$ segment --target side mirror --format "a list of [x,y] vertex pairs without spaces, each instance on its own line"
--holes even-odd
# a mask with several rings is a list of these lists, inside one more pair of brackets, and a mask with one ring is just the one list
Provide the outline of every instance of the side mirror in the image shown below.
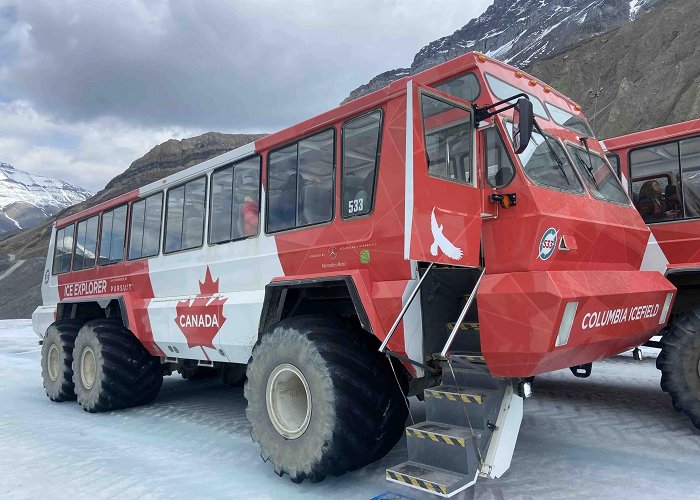
[[516,106],[513,109],[513,119],[512,140],[516,154],[522,153],[527,147],[530,141],[533,128],[533,107],[530,100],[522,97],[518,99]]

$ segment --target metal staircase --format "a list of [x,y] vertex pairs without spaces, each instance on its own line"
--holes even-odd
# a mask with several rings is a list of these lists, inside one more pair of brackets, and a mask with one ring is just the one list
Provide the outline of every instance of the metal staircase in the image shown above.
[[408,426],[406,430],[408,453],[408,461],[386,470],[387,480],[443,497],[450,497],[473,485],[479,476],[498,477],[509,467],[522,416],[522,399],[514,393],[512,382],[496,379],[490,376],[483,365],[483,359],[472,356],[452,355],[441,363],[443,374],[442,384],[425,390],[426,421]]

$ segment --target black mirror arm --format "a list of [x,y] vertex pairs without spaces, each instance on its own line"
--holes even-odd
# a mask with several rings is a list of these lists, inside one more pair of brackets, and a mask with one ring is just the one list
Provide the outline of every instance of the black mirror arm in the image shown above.
[[[518,98],[525,98],[529,100],[529,96],[524,93],[519,93],[508,98],[486,106],[481,107],[473,102],[471,103],[474,113],[475,122],[478,123],[495,115],[511,109],[517,106],[517,102],[513,103],[511,101]],[[507,106],[493,111],[489,111],[492,109],[503,104],[508,104]]]

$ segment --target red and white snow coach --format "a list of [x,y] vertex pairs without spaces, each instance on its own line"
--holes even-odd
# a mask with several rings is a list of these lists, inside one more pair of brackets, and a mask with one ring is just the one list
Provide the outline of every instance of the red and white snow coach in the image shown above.
[[[526,73],[472,52],[230,152],[56,222],[45,269],[42,306],[33,314],[34,328],[43,339],[42,373],[48,396],[55,401],[76,399],[86,411],[99,412],[148,403],[156,397],[164,374],[178,370],[190,375],[209,367],[233,383],[246,375],[247,415],[263,459],[296,482],[354,470],[385,455],[405,433],[409,460],[386,471],[386,479],[447,497],[472,485],[478,476],[499,477],[509,467],[531,377],[549,371],[585,364],[642,344],[666,324],[675,289],[660,273],[640,270],[650,233],[607,163],[577,104]],[[405,427],[408,394],[425,396],[427,421]]]
[[678,295],[673,307],[667,327],[661,331],[662,341],[650,341],[646,345],[662,348],[656,363],[662,374],[661,387],[671,396],[674,408],[690,417],[696,427],[700,428],[700,119],[680,123],[609,139],[604,141],[611,160],[615,165],[637,208],[653,233],[652,241],[656,251],[649,253],[643,268],[660,270],[678,289]]

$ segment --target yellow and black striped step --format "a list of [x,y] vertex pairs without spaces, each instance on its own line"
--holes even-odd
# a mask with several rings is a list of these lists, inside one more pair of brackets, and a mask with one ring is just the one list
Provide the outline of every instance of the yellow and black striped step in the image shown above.
[[386,479],[412,488],[427,492],[443,497],[450,497],[464,489],[470,484],[470,480],[464,475],[442,469],[432,467],[414,462],[408,461],[386,470]]
[[461,401],[465,403],[481,405],[485,403],[487,397],[485,393],[477,392],[473,390],[461,389],[456,386],[446,385],[425,389],[424,394],[426,398],[444,399],[452,401]]
[[[473,439],[472,431],[467,428],[454,426],[430,421],[426,421],[405,428],[407,437],[412,438],[424,439],[443,444],[464,448],[469,446],[469,441]],[[477,439],[481,436],[480,432],[475,430],[474,433]]]

